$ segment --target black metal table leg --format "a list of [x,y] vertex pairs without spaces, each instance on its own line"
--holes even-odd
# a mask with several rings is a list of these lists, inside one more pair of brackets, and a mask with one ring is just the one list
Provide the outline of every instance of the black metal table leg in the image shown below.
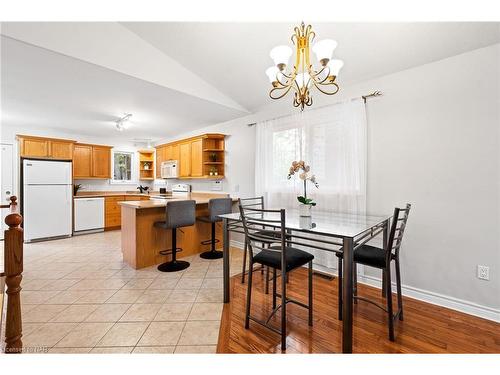
[[[388,245],[388,233],[390,226],[390,219],[387,219],[385,223],[384,222],[383,235],[383,240],[382,247],[385,251],[386,250]],[[382,297],[386,298],[386,281],[387,277],[386,272],[384,269],[382,272]]]
[[223,299],[224,303],[230,302],[230,262],[229,255],[230,257],[229,244],[228,219],[223,217]]
[[342,353],[352,353],[352,346],[353,324],[352,320],[353,302],[353,279],[352,275],[353,269],[353,238],[345,237],[343,239],[343,280],[342,284],[343,288],[343,301],[342,322],[343,326],[342,339]]

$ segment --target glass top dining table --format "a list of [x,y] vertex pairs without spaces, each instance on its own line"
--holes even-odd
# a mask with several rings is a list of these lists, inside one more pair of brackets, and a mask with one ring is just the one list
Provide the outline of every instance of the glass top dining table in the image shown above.
[[[388,232],[392,215],[374,215],[352,214],[332,212],[316,212],[310,217],[301,217],[298,210],[285,210],[285,228],[288,233],[300,232],[299,238],[305,238],[309,235],[318,243],[323,243],[324,247],[314,247],[316,249],[334,252],[343,252],[343,271],[342,294],[343,298],[342,315],[342,353],[352,353],[353,329],[353,321],[352,317],[353,307],[353,254],[356,247],[369,241],[382,232],[383,237],[383,247],[387,247]],[[240,213],[233,213],[218,216],[223,220],[223,267],[224,303],[230,303],[230,261],[229,256],[230,232],[243,233]],[[280,213],[257,213],[258,217],[267,220],[280,220]],[[341,249],[337,246],[333,247],[332,244],[340,245]],[[337,242],[329,241],[337,238]],[[281,226],[278,221],[277,226]]]

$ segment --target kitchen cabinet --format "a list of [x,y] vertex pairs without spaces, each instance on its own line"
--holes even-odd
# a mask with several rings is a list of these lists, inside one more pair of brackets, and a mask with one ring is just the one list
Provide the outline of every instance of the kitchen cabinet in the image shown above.
[[26,158],[39,158],[44,159],[67,160],[72,160],[73,152],[73,146],[76,141],[62,139],[50,138],[22,135],[16,135],[19,143],[20,156]]
[[73,161],[73,175],[75,179],[107,179],[111,178],[111,147],[109,146],[82,144],[74,144]]
[[117,202],[126,201],[132,201],[149,200],[149,196],[143,196],[130,194],[130,195],[117,196],[105,197],[105,205],[104,226],[106,230],[120,229],[121,224],[121,207]]
[[51,158],[63,160],[72,160],[74,147],[72,142],[58,141],[50,141],[50,154]]
[[190,142],[186,142],[179,145],[179,152],[180,156],[179,163],[179,177],[189,177],[191,174],[191,144]]
[[203,176],[203,154],[202,139],[198,139],[191,142],[191,146],[190,169],[190,176],[195,177],[199,177]]
[[92,175],[92,146],[88,145],[83,145],[77,144],[74,146],[73,159],[73,174],[74,178],[83,178],[88,177]]
[[92,146],[92,177],[97,178],[102,178],[107,179],[111,178],[111,148],[106,146]]
[[157,155],[156,160],[156,177],[161,178],[160,170],[162,161],[171,160],[177,160],[179,168],[179,179],[220,179],[224,178],[225,153],[225,135],[221,134],[205,134],[193,137],[166,144],[156,146],[156,151]]
[[121,224],[121,208],[118,204],[119,201],[125,201],[127,196],[114,196],[112,197],[105,197],[105,227],[107,230],[112,229],[117,229]]
[[156,150],[156,178],[161,178],[161,163],[166,160],[165,156],[166,150],[166,146],[162,146],[164,147],[157,147]]

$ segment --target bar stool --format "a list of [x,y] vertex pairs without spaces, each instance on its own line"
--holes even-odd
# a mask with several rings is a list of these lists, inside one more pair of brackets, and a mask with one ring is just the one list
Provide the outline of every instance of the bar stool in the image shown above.
[[195,212],[196,202],[195,200],[185,200],[181,201],[168,201],[166,207],[166,220],[155,222],[153,227],[164,229],[172,229],[172,248],[170,249],[160,251],[160,255],[172,255],[172,260],[159,265],[157,269],[162,272],[174,272],[183,270],[189,267],[189,262],[183,261],[178,261],[176,258],[176,253],[182,251],[182,248],[177,247],[176,229],[182,227],[194,225],[196,220]]
[[221,221],[218,216],[220,215],[227,214],[232,212],[232,198],[214,198],[209,200],[208,207],[209,215],[207,216],[198,217],[197,219],[204,222],[211,223],[211,237],[209,240],[205,240],[200,243],[203,245],[211,244],[211,249],[207,251],[200,254],[200,257],[204,259],[219,259],[223,257],[223,252],[215,250],[215,245],[221,241],[216,238],[216,230],[215,223]]

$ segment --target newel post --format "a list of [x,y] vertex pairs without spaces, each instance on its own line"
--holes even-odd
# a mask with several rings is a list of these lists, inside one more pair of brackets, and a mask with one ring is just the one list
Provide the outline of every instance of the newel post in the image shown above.
[[6,292],[7,298],[7,309],[6,324],[5,343],[6,341],[5,353],[20,353],[22,350],[22,332],[21,305],[20,296],[23,267],[23,229],[19,226],[22,222],[22,216],[17,213],[17,199],[14,195],[11,199],[11,213],[5,217],[5,222],[9,228],[5,231],[4,242],[4,263],[5,281],[7,288]]

